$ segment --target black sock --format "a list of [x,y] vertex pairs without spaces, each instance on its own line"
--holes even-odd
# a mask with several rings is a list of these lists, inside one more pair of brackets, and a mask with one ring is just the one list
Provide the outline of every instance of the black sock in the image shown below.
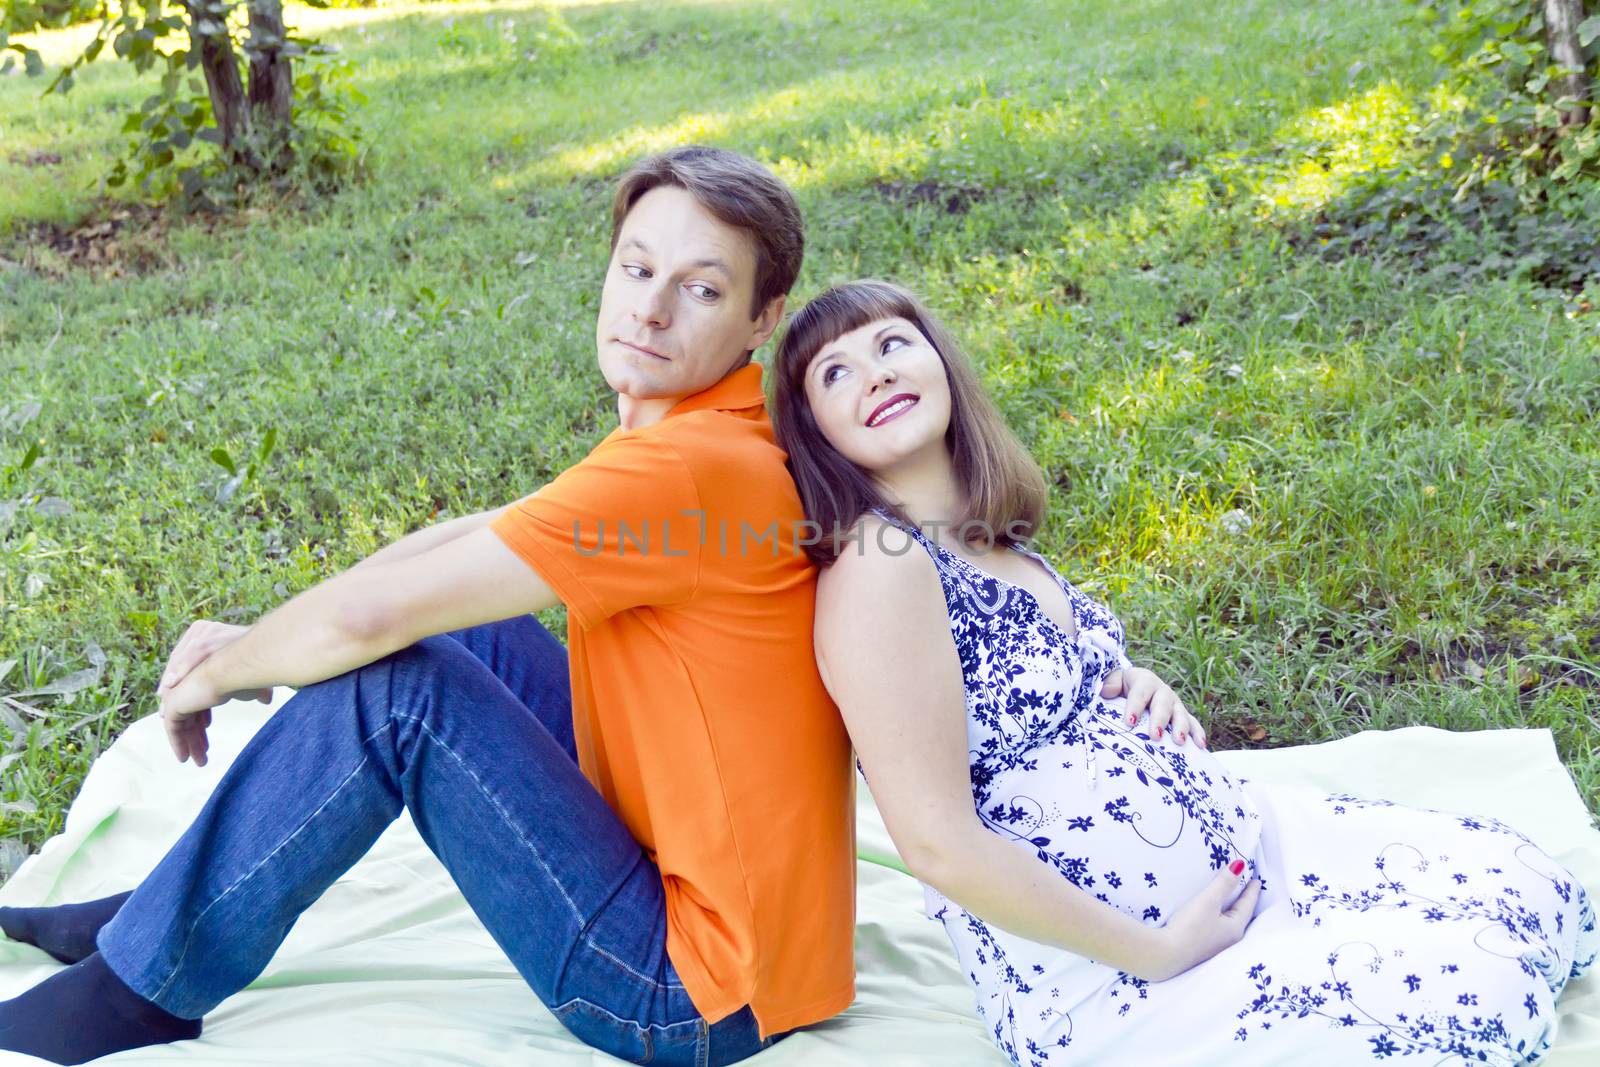
[[14,999],[0,1004],[0,1048],[40,1057],[58,1064],[78,1064],[115,1052],[200,1036],[201,1022],[175,1016],[135,994],[112,971],[98,952],[54,975]]
[[117,912],[130,895],[131,891],[89,902],[44,907],[24,908],[0,907],[0,929],[11,939],[37,946],[64,963],[73,964],[96,952],[96,937],[99,931]]

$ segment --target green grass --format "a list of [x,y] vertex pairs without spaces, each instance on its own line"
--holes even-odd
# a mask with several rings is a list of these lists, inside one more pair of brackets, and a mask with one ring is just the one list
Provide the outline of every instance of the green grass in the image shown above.
[[[68,98],[39,99],[40,82],[0,78],[0,301],[0,470],[41,449],[33,466],[0,478],[0,661],[17,660],[0,693],[37,687],[105,660],[92,684],[0,707],[3,838],[30,849],[56,830],[90,760],[128,720],[154,711],[153,684],[165,654],[192,617],[248,619],[411,528],[515,499],[583,456],[616,418],[592,355],[610,181],[639,153],[696,138],[758,155],[797,188],[811,246],[797,297],[854,275],[892,276],[923,293],[947,318],[1058,487],[1043,547],[1080,583],[1108,597],[1129,628],[1132,653],[1198,702],[1220,745],[1302,743],[1419,722],[1457,729],[1548,726],[1591,809],[1600,806],[1600,465],[1600,329],[1576,304],[1512,280],[1461,286],[1407,265],[1312,255],[1300,225],[1358,176],[1403,155],[1410,104],[1435,76],[1395,2],[881,3],[807,0],[795,3],[616,3],[551,9],[519,3],[294,14],[323,26],[356,62],[375,140],[368,183],[302,209],[283,206],[220,222],[124,219],[108,271],[50,251],[52,231],[111,217],[92,187],[121,146],[121,113],[148,92],[122,64],[97,63]],[[272,430],[279,443],[261,472],[223,504],[215,448],[243,464]],[[44,497],[66,500],[70,514],[40,513]],[[60,60],[71,41],[43,38]]]

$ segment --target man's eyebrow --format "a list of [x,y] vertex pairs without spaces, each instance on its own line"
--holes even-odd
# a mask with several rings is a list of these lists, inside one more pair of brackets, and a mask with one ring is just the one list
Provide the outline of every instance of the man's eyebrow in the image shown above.
[[[708,256],[693,261],[688,265],[692,270],[709,269],[718,271],[728,278],[733,278],[733,272],[726,262],[719,258]],[[653,251],[648,245],[636,236],[630,236],[619,244],[619,249],[636,249],[646,255],[652,255]]]
[[701,258],[689,265],[693,268],[707,268],[717,270],[727,277],[732,278],[732,271],[723,260],[715,258]]

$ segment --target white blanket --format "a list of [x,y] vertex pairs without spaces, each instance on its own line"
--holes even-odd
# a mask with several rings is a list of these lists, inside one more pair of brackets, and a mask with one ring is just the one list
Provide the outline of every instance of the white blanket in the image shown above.
[[[541,1005],[479,924],[409,821],[402,816],[363,859],[303,916],[264,975],[209,1016],[199,1041],[137,1050],[98,1062],[158,1065],[228,1064],[417,1067],[447,1064],[515,1067],[618,1062],[573,1040]],[[1290,749],[1219,753],[1230,772],[1255,780],[1293,781],[1416,805],[1496,816],[1520,829],[1573,872],[1600,902],[1600,838],[1545,729],[1458,733],[1415,727]],[[1005,1067],[976,1019],[968,985],[956,969],[940,924],[923,918],[921,887],[891,866],[896,854],[865,788],[859,802],[858,997],[843,1015],[791,1037],[751,1063],[813,1067]],[[68,815],[65,830],[26,862],[0,892],[0,905],[34,905],[90,899],[133,887],[188,824],[232,759],[271,711],[243,702],[217,710],[208,767],[176,764],[154,717],[135,723],[96,761]],[[1565,992],[1554,1050],[1544,1062],[1559,1067],[1600,1064],[1600,972]],[[13,996],[60,966],[32,947],[0,941],[0,996]],[[0,1052],[2,1062],[41,1062]]]

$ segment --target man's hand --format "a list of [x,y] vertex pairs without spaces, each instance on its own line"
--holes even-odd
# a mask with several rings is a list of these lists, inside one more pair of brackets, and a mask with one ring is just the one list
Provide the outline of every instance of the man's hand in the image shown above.
[[[169,657],[158,687],[158,696],[182,682],[192,670],[217,650],[235,641],[248,631],[249,627],[232,625],[208,620],[197,620],[189,626]],[[268,701],[271,691],[266,691]]]
[[207,763],[208,741],[206,731],[212,721],[211,708],[233,699],[253,698],[263,703],[271,703],[271,688],[228,694],[216,692],[198,668],[215,652],[241,637],[249,628],[200,619],[189,627],[171,654],[157,690],[161,714],[171,746],[180,762],[193,758],[198,767]]
[[1136,723],[1141,713],[1148,707],[1151,714],[1151,736],[1159,738],[1164,728],[1170,728],[1178,744],[1183,744],[1187,736],[1192,736],[1201,748],[1207,747],[1205,731],[1169,686],[1150,670],[1141,668],[1113,670],[1105,679],[1101,694],[1103,698],[1127,697],[1126,711],[1129,725]]
[[1238,885],[1245,861],[1236,859],[1233,864],[1217,872],[1217,876],[1198,894],[1175,913],[1160,932],[1160,958],[1143,976],[1152,981],[1162,981],[1180,974],[1209,959],[1240,940],[1251,920],[1260,892],[1260,880],[1253,876],[1230,907],[1223,906]]

